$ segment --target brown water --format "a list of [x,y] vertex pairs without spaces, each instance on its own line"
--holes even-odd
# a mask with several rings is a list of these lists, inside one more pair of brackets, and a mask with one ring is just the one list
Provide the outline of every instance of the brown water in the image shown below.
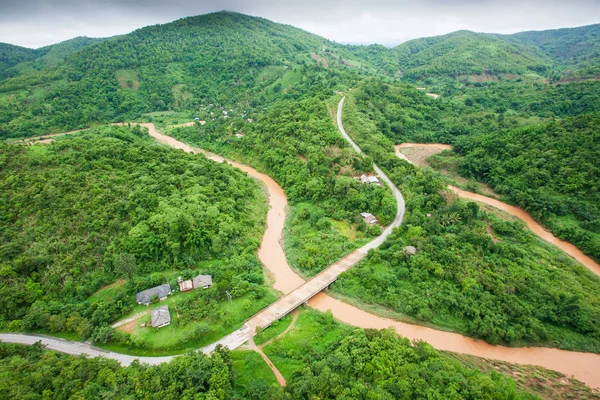
[[227,162],[233,166],[245,172],[250,176],[259,180],[266,186],[268,193],[269,209],[267,215],[267,226],[258,253],[259,258],[275,280],[273,287],[286,294],[304,283],[303,279],[294,272],[288,264],[282,247],[283,231],[287,209],[287,196],[281,187],[268,175],[261,173],[250,167],[227,159],[199,148],[192,147],[169,136],[159,133],[153,124],[147,123],[141,125],[148,128],[149,134],[159,142],[187,152],[201,153],[211,160],[218,162]]
[[[465,337],[459,334],[442,331],[380,317],[328,296],[324,293],[320,293],[309,301],[309,306],[321,311],[331,310],[336,319],[357,327],[379,329],[392,327],[401,335],[413,340],[423,340],[438,349],[521,364],[534,364],[572,376],[594,388],[600,388],[600,354],[573,352],[549,348],[511,348],[491,345],[483,341]],[[286,216],[287,198],[282,188],[270,177],[251,168],[178,141],[173,138],[157,132],[153,124],[139,124],[148,128],[150,135],[159,142],[187,152],[200,153],[217,162],[226,161],[264,183],[268,190],[270,208],[267,215],[267,226],[259,251],[259,258],[275,279],[274,287],[287,294],[305,281],[295,273],[288,264],[282,246],[282,234]],[[484,197],[486,203],[493,200]]]
[[382,329],[390,327],[394,328],[399,334],[412,340],[421,340],[427,342],[437,349],[472,355],[484,358],[501,360],[513,363],[538,365],[576,378],[592,388],[600,388],[600,355],[591,353],[582,353],[549,348],[530,347],[516,348],[490,345],[484,341],[470,338],[454,333],[441,331],[417,325],[413,325],[386,318],[379,317],[336,299],[331,298],[322,292],[309,300],[309,306],[321,311],[331,310],[335,318],[348,324],[362,328]]
[[[600,387],[600,355],[596,354],[566,351],[557,349],[532,347],[512,348],[491,345],[484,341],[470,338],[454,333],[442,331],[376,316],[358,308],[333,298],[321,292],[307,302],[311,307],[324,312],[330,310],[335,318],[348,324],[362,328],[382,329],[392,327],[401,335],[413,340],[421,340],[429,343],[437,349],[472,355],[515,363],[537,365],[572,376],[592,387]],[[287,262],[281,244],[282,232],[285,220],[287,200],[282,188],[271,178],[251,168],[234,162],[229,162],[234,166],[248,172],[249,175],[261,180],[268,188],[271,208],[267,217],[268,221],[263,242],[259,251],[259,257],[265,266],[275,277],[274,287],[285,293],[289,293],[305,281],[292,271]],[[160,142],[188,151],[205,153],[213,160],[223,162],[223,158],[192,147],[157,132],[152,125],[145,124],[151,135]]]

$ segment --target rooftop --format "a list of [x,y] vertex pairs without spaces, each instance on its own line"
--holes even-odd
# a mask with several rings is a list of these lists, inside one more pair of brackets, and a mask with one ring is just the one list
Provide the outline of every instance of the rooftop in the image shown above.
[[152,296],[157,295],[160,300],[166,298],[171,292],[171,288],[169,284],[162,284],[164,285],[157,286],[140,292],[136,294],[136,302],[139,304],[150,304]]
[[151,310],[151,321],[152,327],[161,327],[170,324],[171,319],[169,310],[167,304]]

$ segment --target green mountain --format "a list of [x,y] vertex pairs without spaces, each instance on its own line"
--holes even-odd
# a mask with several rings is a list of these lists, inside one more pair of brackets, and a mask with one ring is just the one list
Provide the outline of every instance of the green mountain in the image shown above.
[[472,76],[482,76],[478,79],[486,80],[485,76],[489,76],[493,79],[498,77],[510,75],[524,75],[530,73],[543,73],[551,67],[551,60],[535,47],[524,44],[512,44],[502,40],[493,35],[464,31],[458,31],[445,35],[418,39],[409,41],[398,46],[394,50],[398,57],[399,66],[404,78],[410,81],[425,81],[440,77],[465,78]]
[[20,75],[24,73],[36,71],[49,67],[55,66],[61,62],[73,53],[85,47],[101,42],[106,39],[100,38],[77,37],[73,39],[68,40],[52,45],[47,46],[37,49],[30,49],[3,43],[0,43],[0,80]]
[[326,68],[359,66],[360,62],[343,46],[293,27],[274,23],[267,20],[229,12],[221,12],[201,16],[186,18],[167,24],[147,27],[122,36],[111,38],[75,53],[63,65],[44,69],[41,74],[27,74],[0,82],[0,136],[23,136],[57,130],[87,126],[96,122],[135,119],[142,113],[163,110],[196,110],[204,103],[227,105],[238,103],[248,107],[267,101],[270,93],[283,94],[305,79],[297,68],[318,64]]
[[559,68],[559,76],[562,81],[600,77],[600,24],[574,28],[567,28],[552,30],[523,32],[501,37],[508,41],[536,46],[554,61]]
[[9,68],[14,66],[22,62],[29,61],[33,60],[39,56],[39,54],[37,50],[27,48],[13,45],[5,43],[0,43],[0,76]]

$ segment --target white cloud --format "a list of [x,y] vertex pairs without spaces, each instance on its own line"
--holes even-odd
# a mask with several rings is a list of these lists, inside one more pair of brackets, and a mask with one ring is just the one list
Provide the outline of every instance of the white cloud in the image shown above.
[[393,0],[372,0],[367,2],[358,0],[309,0],[288,2],[279,0],[246,1],[240,0],[217,0],[213,1],[191,0],[83,0],[5,0],[0,5],[0,41],[32,47],[54,43],[77,36],[103,37],[126,33],[147,25],[167,22],[180,18],[224,9],[264,17],[273,21],[293,25],[339,42],[396,44],[413,38],[442,34],[461,29],[466,29],[483,32],[511,33],[526,30],[536,30],[585,25],[600,22],[600,2],[593,0],[574,0],[568,1],[546,0],[505,0],[501,2],[488,0],[429,0],[421,1]]

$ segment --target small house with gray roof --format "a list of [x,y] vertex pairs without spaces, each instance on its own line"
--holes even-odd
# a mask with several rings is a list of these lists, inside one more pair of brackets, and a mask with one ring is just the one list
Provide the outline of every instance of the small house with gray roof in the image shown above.
[[194,289],[199,288],[205,288],[203,289],[210,288],[212,285],[212,279],[211,275],[199,275],[193,279],[193,285]]
[[157,286],[140,292],[136,294],[136,301],[138,304],[149,305],[153,296],[157,296],[159,301],[166,300],[167,296],[171,294],[171,288],[169,284],[162,284],[164,285]]
[[151,323],[153,328],[160,328],[170,324],[171,318],[169,310],[168,305],[164,305],[162,306],[151,310]]

